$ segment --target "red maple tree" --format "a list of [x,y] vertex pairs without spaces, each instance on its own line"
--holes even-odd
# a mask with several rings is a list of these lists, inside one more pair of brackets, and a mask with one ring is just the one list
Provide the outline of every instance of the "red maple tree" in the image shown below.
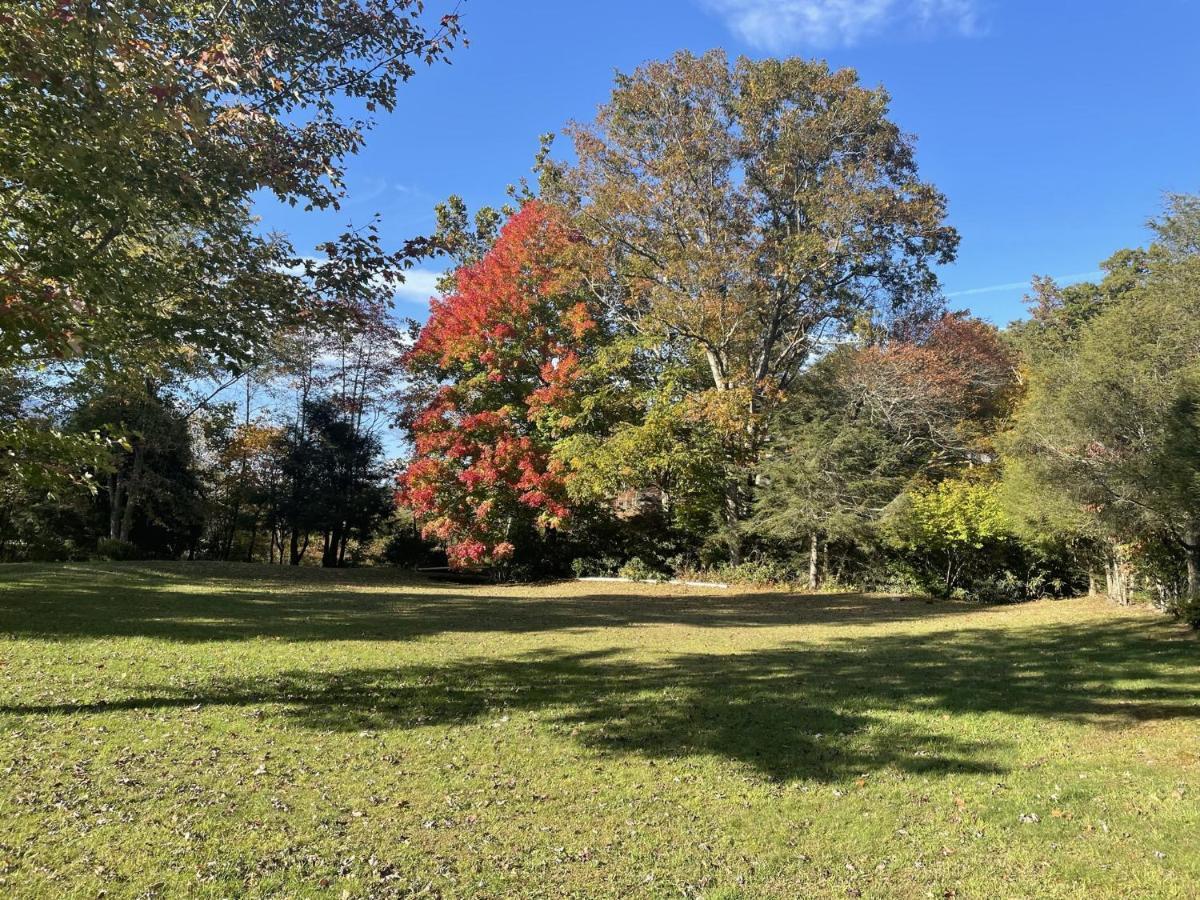
[[443,546],[454,568],[498,563],[511,557],[520,528],[558,528],[570,514],[562,467],[550,455],[552,443],[572,421],[567,413],[583,370],[581,359],[596,339],[597,324],[584,299],[587,269],[593,257],[560,210],[539,201],[529,202],[505,224],[492,248],[479,262],[458,271],[455,292],[431,302],[431,315],[403,363],[417,385],[415,402],[406,417],[415,455],[399,476],[398,501],[412,511],[425,537]]

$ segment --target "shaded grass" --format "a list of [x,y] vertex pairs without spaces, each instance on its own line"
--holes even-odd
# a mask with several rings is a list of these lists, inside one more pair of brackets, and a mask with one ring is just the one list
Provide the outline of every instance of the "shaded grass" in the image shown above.
[[201,895],[512,896],[1195,896],[1200,860],[1187,850],[1200,832],[1200,647],[1192,636],[1147,613],[1084,600],[990,608],[872,596],[816,596],[587,583],[500,588],[431,584],[383,570],[334,573],[249,566],[112,564],[104,566],[9,566],[0,572],[0,877],[15,894]]

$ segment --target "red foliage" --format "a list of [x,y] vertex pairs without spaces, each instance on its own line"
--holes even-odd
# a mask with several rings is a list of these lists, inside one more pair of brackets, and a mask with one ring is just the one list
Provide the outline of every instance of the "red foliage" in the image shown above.
[[562,469],[549,456],[554,430],[582,372],[581,352],[597,324],[580,298],[582,269],[589,255],[558,209],[532,201],[507,222],[489,253],[477,263],[459,270],[455,292],[432,302],[430,318],[403,363],[418,381],[431,386],[420,405],[407,416],[416,457],[399,476],[398,501],[412,510],[426,537],[445,546],[451,565],[459,568],[507,559],[515,549],[510,539],[522,525],[556,528],[569,514]]
[[903,432],[928,431],[939,441],[951,440],[950,434],[960,435],[968,422],[979,423],[1004,413],[1016,387],[1015,360],[992,325],[960,314],[947,314],[919,341],[897,341],[886,345],[866,348],[858,353],[855,370],[863,401]]

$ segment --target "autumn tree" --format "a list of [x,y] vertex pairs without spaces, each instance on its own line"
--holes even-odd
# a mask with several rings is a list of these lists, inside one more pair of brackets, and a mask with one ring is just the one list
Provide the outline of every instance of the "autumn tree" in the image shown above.
[[897,338],[867,346],[841,346],[803,373],[775,419],[760,469],[762,481],[752,525],[756,533],[780,540],[809,544],[809,582],[818,583],[818,542],[825,541],[869,542],[886,507],[917,477],[937,481],[962,467],[992,460],[991,436],[1009,410],[1016,385],[1016,360],[995,327],[961,314],[947,315]]
[[203,449],[210,458],[200,460],[206,506],[207,554],[225,560],[233,559],[235,550],[248,562],[253,561],[261,546],[260,535],[267,535],[268,558],[274,562],[278,527],[277,507],[282,485],[281,457],[283,430],[257,416],[252,419],[248,410],[251,391],[246,390],[246,415],[237,423],[231,406],[224,404],[214,410],[200,423],[204,441]]
[[946,469],[992,457],[991,437],[1010,411],[1017,392],[1017,357],[1004,342],[995,326],[961,313],[945,315],[903,337],[870,345],[854,353],[846,384],[851,392],[850,403],[856,414],[876,422],[901,451],[918,454],[926,467]]
[[499,563],[511,559],[519,538],[562,525],[570,513],[562,465],[550,454],[555,441],[571,427],[575,385],[597,329],[583,286],[593,263],[590,251],[558,209],[532,200],[504,224],[493,247],[476,263],[458,270],[455,292],[432,301],[430,317],[404,363],[415,382],[412,406],[404,417],[412,438],[414,457],[400,476],[400,502],[412,509],[426,537],[443,545],[453,566]]
[[741,470],[754,461],[761,416],[834,332],[865,327],[934,306],[937,282],[930,265],[953,260],[958,236],[944,223],[945,199],[919,178],[911,141],[889,118],[886,91],[861,87],[855,73],[800,59],[739,60],[731,67],[720,50],[698,56],[685,52],[619,76],[613,94],[593,123],[571,126],[578,164],[558,167],[545,182],[578,210],[583,229],[605,249],[619,282],[609,295],[614,312],[639,330],[688,340],[707,363],[713,391],[723,396],[711,406],[734,410],[750,440],[748,449],[730,448],[730,517],[742,515]]

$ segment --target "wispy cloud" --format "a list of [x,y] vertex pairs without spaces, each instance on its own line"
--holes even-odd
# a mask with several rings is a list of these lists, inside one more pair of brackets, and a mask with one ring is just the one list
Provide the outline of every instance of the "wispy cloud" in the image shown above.
[[[1031,279],[1026,280],[979,287],[963,290],[948,292],[945,296],[949,298],[954,298],[1027,289],[1031,287]],[[1088,272],[1057,276],[1052,276],[1054,281],[1061,285],[1065,285],[1102,278],[1106,274],[1102,271],[1092,271]]]
[[701,0],[704,4],[724,19],[730,29],[752,46],[774,51],[800,47],[823,47],[851,45],[887,30],[901,30],[974,34],[981,28],[977,0]]

